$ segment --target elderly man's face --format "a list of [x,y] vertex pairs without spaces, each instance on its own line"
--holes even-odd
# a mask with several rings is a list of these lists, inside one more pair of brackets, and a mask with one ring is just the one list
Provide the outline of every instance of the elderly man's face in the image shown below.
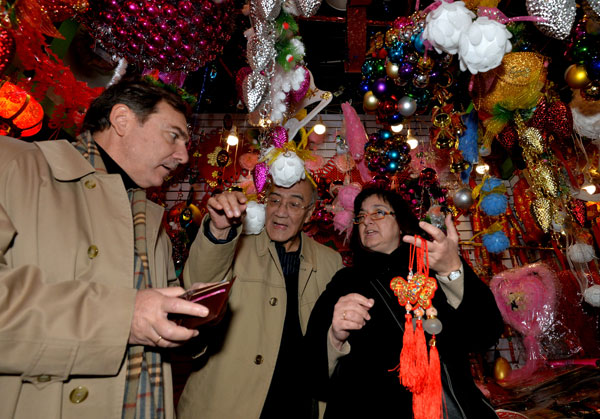
[[156,112],[150,114],[143,124],[137,123],[127,135],[125,146],[126,150],[124,162],[119,162],[121,166],[136,184],[143,188],[159,186],[163,183],[165,177],[180,164],[184,164],[188,161],[187,144],[189,138],[185,116],[176,110],[170,105],[163,101],[157,105]]
[[313,189],[309,181],[303,180],[289,188],[285,188],[274,186],[271,191],[267,199],[265,229],[270,239],[276,242],[282,243],[288,252],[297,250],[300,242],[299,236],[304,224],[310,220],[315,205],[312,201]]

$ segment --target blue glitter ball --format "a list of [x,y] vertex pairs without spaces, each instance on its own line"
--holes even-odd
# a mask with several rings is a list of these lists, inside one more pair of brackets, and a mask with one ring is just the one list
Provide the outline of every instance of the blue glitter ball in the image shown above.
[[481,201],[480,206],[483,211],[489,216],[497,216],[506,212],[507,206],[507,197],[503,194],[498,194],[494,193],[484,197]]
[[487,250],[492,253],[500,253],[507,249],[510,245],[509,240],[502,230],[497,232],[483,235],[482,241]]

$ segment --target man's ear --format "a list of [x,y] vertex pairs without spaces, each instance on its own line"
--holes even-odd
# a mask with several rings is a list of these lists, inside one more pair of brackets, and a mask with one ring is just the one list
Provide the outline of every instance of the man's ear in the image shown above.
[[311,218],[316,206],[316,201],[311,207],[310,211],[308,211],[304,219],[303,224],[305,224],[309,222]]
[[127,105],[123,104],[116,104],[112,108],[109,116],[111,125],[119,136],[123,136],[127,131],[131,125],[136,120],[135,115],[131,109]]

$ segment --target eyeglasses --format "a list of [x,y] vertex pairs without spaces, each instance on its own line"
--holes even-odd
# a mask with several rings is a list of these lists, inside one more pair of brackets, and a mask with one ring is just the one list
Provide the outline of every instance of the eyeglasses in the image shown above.
[[265,198],[265,202],[267,206],[275,209],[280,207],[283,203],[289,212],[294,213],[298,213],[312,206],[312,203],[308,205],[303,205],[303,201],[298,198],[292,198],[284,202],[282,198],[276,195],[271,195]]
[[353,223],[356,224],[361,224],[365,219],[368,216],[371,220],[376,221],[383,219],[386,215],[392,215],[396,214],[392,211],[377,210],[371,213],[361,213],[357,215],[357,216],[353,218]]

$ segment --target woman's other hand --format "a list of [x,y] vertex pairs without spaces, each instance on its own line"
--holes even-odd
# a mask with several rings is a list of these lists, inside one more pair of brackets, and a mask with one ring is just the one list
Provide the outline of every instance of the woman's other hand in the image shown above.
[[[458,249],[458,234],[455,226],[452,220],[451,214],[448,214],[445,219],[447,234],[431,224],[424,222],[420,222],[419,226],[430,235],[433,241],[427,241],[429,256],[429,267],[437,272],[440,276],[447,276],[450,272],[458,270],[462,266],[462,262],[459,256]],[[415,238],[412,236],[404,235],[403,241],[411,244],[415,244]],[[420,239],[416,245],[420,248],[422,245]]]
[[334,308],[331,331],[331,340],[335,347],[340,350],[343,344],[348,338],[351,330],[360,330],[366,323],[371,318],[368,312],[374,303],[374,299],[369,299],[357,293],[351,293],[340,298]]

